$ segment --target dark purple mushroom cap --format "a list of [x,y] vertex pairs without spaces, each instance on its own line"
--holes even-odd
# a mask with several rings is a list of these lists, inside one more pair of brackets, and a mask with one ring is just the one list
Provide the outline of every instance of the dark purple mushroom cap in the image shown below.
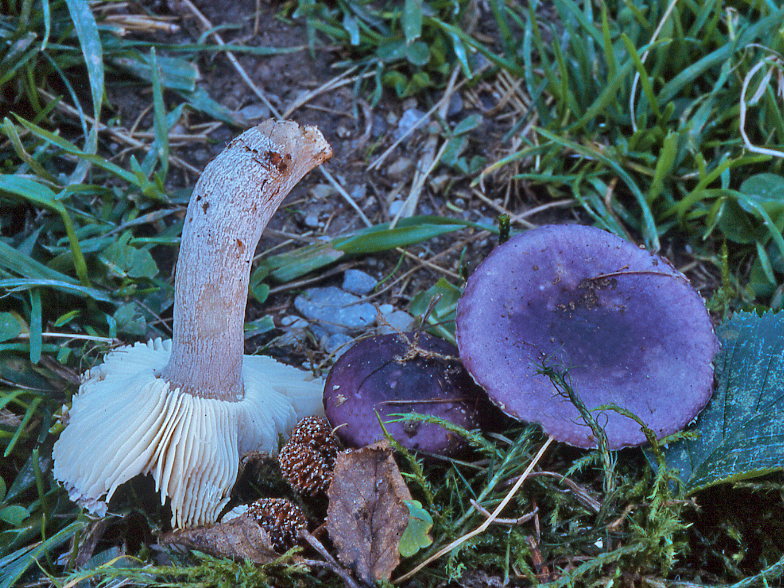
[[[457,307],[457,342],[464,365],[502,411],[518,419],[538,423],[555,439],[580,447],[596,447],[596,440],[569,399],[558,394],[549,378],[537,372],[543,364],[567,370],[573,387],[588,410],[606,404],[614,404],[635,413],[659,437],[676,432],[690,422],[709,401],[713,385],[713,358],[719,346],[702,298],[683,276],[664,259],[600,229],[583,226],[545,226],[514,237],[492,252],[471,276]],[[641,444],[647,441],[637,422],[614,411],[606,410],[592,415],[606,432],[611,450]]]
[[[417,422],[393,422],[391,415],[413,412],[437,417],[469,429],[477,428],[490,413],[500,416],[481,388],[475,384],[459,361],[457,347],[443,340],[421,332],[377,336],[359,341],[336,361],[326,380],[324,395],[325,413],[332,426],[337,428],[336,433],[347,446],[361,447],[385,438],[377,414],[392,437],[406,448],[442,455],[452,455],[465,447],[465,440],[436,424]],[[413,354],[406,337],[427,354]]]

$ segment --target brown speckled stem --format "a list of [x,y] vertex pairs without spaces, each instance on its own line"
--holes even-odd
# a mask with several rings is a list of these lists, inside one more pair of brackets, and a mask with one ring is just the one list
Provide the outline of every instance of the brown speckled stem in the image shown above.
[[187,210],[176,271],[173,336],[171,358],[162,375],[167,381],[189,393],[201,397],[236,401],[243,398],[242,367],[244,351],[243,331],[249,279],[253,257],[262,232],[275,211],[292,188],[305,174],[331,156],[331,149],[316,127],[300,127],[297,123],[268,120],[237,137],[207,167],[195,187]]

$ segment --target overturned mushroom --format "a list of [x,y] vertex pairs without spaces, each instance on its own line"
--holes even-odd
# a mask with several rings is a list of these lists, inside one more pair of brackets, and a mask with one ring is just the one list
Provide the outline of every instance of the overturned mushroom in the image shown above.
[[[604,231],[591,227],[568,225],[537,228],[511,239],[491,253],[471,276],[457,307],[457,339],[462,362],[501,410],[518,419],[540,423],[550,436],[581,448],[597,446],[591,431],[569,399],[557,394],[549,378],[539,372],[544,364],[566,371],[583,404],[590,410],[602,405],[613,404],[633,412],[659,437],[679,431],[700,412],[710,398],[713,384],[712,360],[718,345],[704,302],[685,277],[664,259]],[[647,440],[637,423],[613,410],[594,413],[597,423],[604,428],[611,449],[642,444]]]
[[163,500],[171,498],[173,527],[185,527],[213,523],[227,502],[238,472],[240,454],[250,451],[275,452],[279,434],[287,433],[301,416],[320,413],[322,382],[303,372],[265,357],[244,356],[243,328],[251,262],[264,227],[288,192],[307,172],[331,156],[330,148],[317,128],[270,120],[238,136],[205,170],[193,192],[186,215],[176,273],[173,339],[119,348],[108,355],[103,364],[90,370],[73,401],[66,427],[53,449],[55,478],[62,482],[73,500],[102,516],[116,487],[139,474],[151,473]]
[[437,424],[412,421],[398,421],[395,414],[414,413],[437,417],[467,429],[480,427],[500,416],[481,389],[473,383],[457,357],[457,350],[452,344],[426,333],[410,332],[376,336],[361,340],[338,359],[330,371],[324,387],[325,414],[341,440],[351,447],[361,447],[383,439],[384,435],[379,418],[389,434],[404,447],[441,455],[453,455],[467,446],[463,438]]

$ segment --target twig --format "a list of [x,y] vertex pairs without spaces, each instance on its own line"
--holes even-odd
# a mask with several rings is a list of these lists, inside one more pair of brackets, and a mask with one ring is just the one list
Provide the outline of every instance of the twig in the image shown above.
[[[516,525],[522,524],[532,519],[538,512],[538,508],[535,508],[533,511],[516,519],[504,518],[496,518],[493,522],[497,524]],[[493,515],[488,511],[472,498],[470,502],[475,509],[488,519]]]
[[350,588],[360,588],[359,584],[352,578],[344,568],[337,563],[337,562],[320,542],[311,534],[305,530],[301,530],[298,537],[305,539],[325,560],[326,565],[337,575],[343,580],[345,585]]
[[510,490],[502,501],[485,521],[479,527],[455,540],[421,563],[409,572],[394,581],[393,584],[398,584],[404,581],[429,564],[444,555],[473,537],[483,532],[497,519],[499,514],[508,504],[554,440],[553,436],[548,438],[520,478]]

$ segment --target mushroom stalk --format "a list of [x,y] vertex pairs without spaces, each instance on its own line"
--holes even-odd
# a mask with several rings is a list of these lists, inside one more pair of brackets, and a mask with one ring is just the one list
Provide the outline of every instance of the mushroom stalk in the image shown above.
[[310,374],[263,356],[243,356],[243,325],[251,263],[263,229],[287,193],[308,171],[331,156],[330,148],[317,128],[270,120],[238,136],[206,169],[195,188],[187,212],[176,273],[173,340],[157,339],[115,349],[87,373],[64,419],[67,425],[53,447],[54,473],[74,501],[101,516],[107,512],[107,504],[118,487],[138,474],[151,474],[162,502],[171,499],[172,527],[179,528],[215,523],[227,502],[238,473],[240,456],[252,451],[276,453],[280,435],[288,434],[298,419],[322,411],[323,382]]
[[309,171],[331,156],[331,150],[319,131],[313,127],[300,128],[296,123],[267,121],[236,138],[205,170],[195,187],[187,210],[176,271],[173,336],[171,358],[162,375],[165,380],[183,391],[199,397],[235,401],[243,398],[242,368],[244,348],[243,330],[249,279],[253,256],[263,230],[277,208],[294,185]]

